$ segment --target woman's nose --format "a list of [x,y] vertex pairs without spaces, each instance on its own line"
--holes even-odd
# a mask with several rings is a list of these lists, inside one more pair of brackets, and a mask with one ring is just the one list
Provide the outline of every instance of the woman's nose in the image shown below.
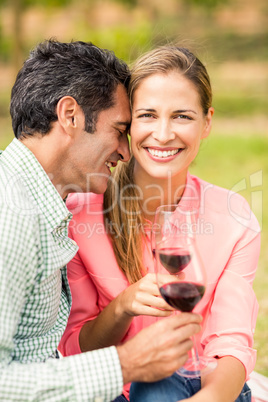
[[172,130],[170,125],[169,122],[165,121],[159,121],[159,124],[156,126],[154,131],[153,132],[153,138],[159,142],[164,144],[174,139],[175,138],[175,134]]

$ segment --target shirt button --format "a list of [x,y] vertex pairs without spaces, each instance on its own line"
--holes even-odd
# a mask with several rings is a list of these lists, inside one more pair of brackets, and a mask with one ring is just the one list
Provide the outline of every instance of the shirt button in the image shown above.
[[77,243],[72,239],[70,239],[73,244],[73,245],[77,246]]

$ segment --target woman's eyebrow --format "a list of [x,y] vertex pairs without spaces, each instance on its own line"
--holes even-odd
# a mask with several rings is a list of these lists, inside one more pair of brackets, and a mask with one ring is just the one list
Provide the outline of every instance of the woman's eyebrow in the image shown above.
[[145,108],[141,108],[134,110],[137,112],[142,111],[153,112],[157,111],[155,109]]
[[[191,112],[195,114],[197,114],[197,112],[191,109],[180,109],[178,110],[174,110],[173,113],[182,113]],[[138,108],[140,109],[136,109],[135,112],[143,111],[152,112],[156,112],[156,110],[155,109],[145,108]]]
[[191,109],[178,109],[180,110],[176,110],[172,113],[184,113],[191,112],[195,114],[197,114],[197,112]]

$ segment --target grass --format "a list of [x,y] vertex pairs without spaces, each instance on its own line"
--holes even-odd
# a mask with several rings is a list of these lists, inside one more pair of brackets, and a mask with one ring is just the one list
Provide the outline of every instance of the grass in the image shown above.
[[[262,243],[258,269],[254,283],[254,288],[260,306],[255,335],[255,347],[258,352],[257,363],[255,369],[268,377],[268,346],[267,342],[268,330],[268,298],[267,294],[268,284],[268,253],[267,249],[268,239],[268,202],[268,160],[267,156],[268,144],[268,140],[267,136],[259,136],[253,135],[245,137],[232,135],[225,136],[213,134],[202,144],[200,151],[195,163],[191,168],[191,172],[212,183],[229,189],[242,188],[240,192],[249,202],[262,227]],[[254,187],[251,186],[250,177],[253,182]],[[254,174],[257,174],[254,182]]]
[[228,95],[222,95],[215,98],[214,106],[217,113],[221,115],[227,115],[231,117],[238,116],[250,115],[253,113],[261,113],[265,114],[268,109],[268,99],[266,95],[262,97],[259,94],[255,96],[249,97],[242,94],[235,94],[232,96]]

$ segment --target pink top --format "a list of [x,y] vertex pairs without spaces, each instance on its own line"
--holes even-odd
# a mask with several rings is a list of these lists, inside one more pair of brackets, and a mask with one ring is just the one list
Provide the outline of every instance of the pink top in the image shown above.
[[[245,367],[247,378],[253,369],[256,361],[256,352],[253,348],[253,335],[257,317],[258,305],[252,286],[257,266],[260,247],[260,229],[257,221],[244,198],[237,194],[208,183],[188,174],[186,188],[182,199],[200,209],[196,237],[197,245],[207,271],[208,282],[205,294],[194,310],[203,316],[203,329],[197,340],[200,354],[220,357],[230,355],[240,360]],[[106,233],[103,218],[103,195],[87,194],[73,194],[68,197],[67,206],[74,216],[70,224],[70,236],[79,244],[79,251],[68,266],[68,274],[73,300],[70,316],[67,327],[60,344],[59,349],[63,355],[71,355],[81,353],[79,345],[79,332],[85,322],[93,319],[121,292],[130,284],[117,265],[110,240]],[[160,319],[147,316],[139,316],[134,318],[123,341],[132,337],[143,328]],[[144,247],[144,263],[149,272],[154,272],[153,262],[150,250],[149,232],[146,240],[148,247]],[[124,387],[124,394],[128,398],[129,385]]]

